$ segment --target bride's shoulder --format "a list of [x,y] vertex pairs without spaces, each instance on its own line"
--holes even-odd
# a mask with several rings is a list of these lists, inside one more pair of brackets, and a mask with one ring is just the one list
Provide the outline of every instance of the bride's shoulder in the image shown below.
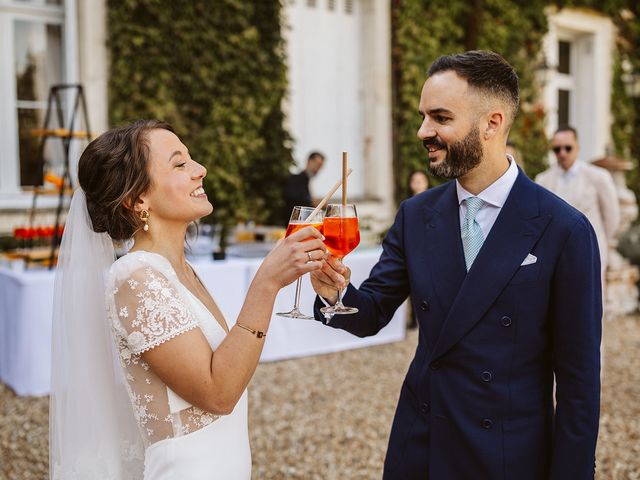
[[147,272],[159,273],[169,277],[173,276],[174,272],[168,260],[159,254],[143,251],[134,251],[126,254],[115,261],[112,265],[109,271],[109,279],[114,283],[120,283],[134,276],[144,275]]

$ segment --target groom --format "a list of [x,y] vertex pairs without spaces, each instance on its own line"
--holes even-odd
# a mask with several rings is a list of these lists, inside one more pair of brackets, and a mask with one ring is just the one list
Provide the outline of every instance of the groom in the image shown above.
[[[362,336],[374,335],[388,323],[396,309],[410,294],[420,328],[418,347],[401,389],[384,466],[384,479],[485,480],[578,480],[594,478],[600,390],[601,285],[598,247],[593,230],[586,217],[557,197],[530,181],[505,152],[506,140],[519,105],[518,77],[511,66],[500,55],[484,51],[474,51],[440,57],[430,66],[418,109],[423,120],[417,134],[428,152],[429,170],[435,175],[455,180],[404,201],[385,239],[381,257],[359,289],[349,284],[343,302],[360,309],[358,314],[333,316],[329,325]],[[350,271],[332,259],[311,277],[318,296],[315,306],[316,320],[323,320],[319,307],[336,301],[336,287],[349,281]],[[554,373],[557,384],[554,409]]]

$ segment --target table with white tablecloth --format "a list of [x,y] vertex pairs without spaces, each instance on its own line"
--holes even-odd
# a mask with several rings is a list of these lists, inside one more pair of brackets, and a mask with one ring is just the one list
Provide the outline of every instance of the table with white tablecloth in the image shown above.
[[[19,395],[47,395],[50,387],[51,326],[54,280],[54,272],[39,270],[16,272],[0,268],[0,380],[11,387]],[[327,327],[316,321],[284,318],[273,316],[260,361],[271,361],[332,352],[401,340],[404,336],[406,310],[404,305],[399,308],[391,322],[376,336],[362,339],[345,332]],[[261,263],[261,259],[231,258],[223,261],[191,260],[196,271],[219,305],[229,324],[233,324],[242,306],[245,295],[254,276]],[[352,268],[352,282],[357,286],[364,280],[380,255],[380,249],[363,249],[348,256],[345,262]],[[289,310],[293,304],[295,287],[294,283],[281,291],[276,300],[274,312]],[[307,275],[302,280],[301,309],[307,313],[311,313],[314,295]]]
[[18,395],[45,395],[49,392],[50,380],[52,318],[54,275],[48,271],[31,271],[20,273],[0,269],[0,380],[14,389]]

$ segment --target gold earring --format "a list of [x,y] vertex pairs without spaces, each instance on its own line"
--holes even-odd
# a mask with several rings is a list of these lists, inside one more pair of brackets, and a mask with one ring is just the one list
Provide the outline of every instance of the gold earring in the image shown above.
[[146,232],[148,232],[149,228],[148,224],[149,212],[146,210],[142,210],[140,213],[140,218],[144,224],[143,229]]

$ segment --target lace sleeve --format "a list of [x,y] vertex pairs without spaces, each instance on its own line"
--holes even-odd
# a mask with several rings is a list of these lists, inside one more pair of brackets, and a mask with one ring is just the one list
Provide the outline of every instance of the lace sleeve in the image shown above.
[[134,271],[115,288],[114,292],[116,321],[119,325],[131,353],[135,355],[151,349],[177,336],[198,326],[197,320],[177,291],[164,274],[147,265]]

